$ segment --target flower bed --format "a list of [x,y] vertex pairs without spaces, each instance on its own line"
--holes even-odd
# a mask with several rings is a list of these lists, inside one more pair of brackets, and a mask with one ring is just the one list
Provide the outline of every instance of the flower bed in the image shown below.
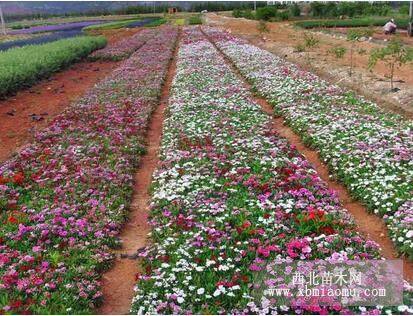
[[107,40],[103,37],[83,36],[72,38],[59,40],[51,43],[13,48],[0,53],[0,98],[5,97],[25,87],[29,87],[41,79],[45,78],[87,56],[92,52],[105,46]]
[[[250,98],[250,94],[215,49],[196,28],[185,28],[177,62],[177,73],[173,83],[167,117],[164,125],[160,165],[154,175],[150,218],[152,244],[142,252],[144,273],[137,276],[136,294],[132,306],[132,313],[171,314],[269,313],[274,312],[288,313],[300,311],[278,306],[255,305],[251,295],[255,273],[263,270],[266,264],[276,258],[308,259],[333,258],[339,260],[379,258],[378,247],[374,242],[365,239],[356,232],[352,219],[305,158],[272,128],[272,119]],[[347,312],[346,308],[336,307],[335,312]],[[304,308],[300,312],[314,311]],[[371,309],[380,312],[376,307]]]
[[112,257],[109,248],[119,244],[117,237],[122,224],[125,220],[132,191],[132,180],[140,155],[145,150],[142,138],[152,111],[158,102],[162,86],[172,54],[177,35],[176,29],[164,28],[143,47],[76,104],[55,119],[48,128],[36,135],[36,141],[22,150],[16,157],[0,166],[0,289],[0,313],[18,314],[28,312],[38,314],[79,314],[91,312],[101,298],[99,273],[110,264]]
[[121,60],[128,57],[134,52],[144,45],[148,40],[154,36],[158,32],[155,30],[142,30],[136,34],[125,39],[117,42],[93,53],[89,57],[90,59],[95,60],[99,59],[112,60]]
[[[317,149],[321,157],[328,165],[333,174],[347,186],[352,195],[361,201],[374,213],[386,217],[396,245],[400,252],[413,258],[413,241],[407,236],[412,234],[413,222],[408,220],[409,214],[402,205],[413,197],[413,123],[402,120],[399,116],[384,112],[377,105],[329,83],[266,51],[245,42],[219,30],[204,28],[213,40],[235,64],[244,76],[252,83],[254,88],[272,104],[277,114],[282,115],[286,121],[302,138],[309,146]],[[395,229],[399,222],[404,222],[403,229]],[[397,222],[393,215],[397,211]]]

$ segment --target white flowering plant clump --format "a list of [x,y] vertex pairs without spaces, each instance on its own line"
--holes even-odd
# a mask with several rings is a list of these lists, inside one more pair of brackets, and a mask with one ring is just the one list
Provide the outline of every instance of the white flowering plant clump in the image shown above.
[[[317,150],[336,178],[342,181],[354,197],[360,200],[374,213],[385,217],[391,234],[399,252],[413,258],[413,241],[405,236],[413,227],[411,219],[411,204],[404,204],[413,199],[413,123],[402,119],[399,115],[389,113],[383,110],[377,105],[327,82],[289,62],[218,29],[203,27],[209,36],[231,60],[252,85],[255,90],[273,105],[275,113],[284,117],[287,124],[302,137],[305,143]],[[404,229],[395,229],[399,224]]]
[[[380,259],[379,247],[374,241],[364,239],[356,230],[352,219],[340,203],[335,193],[330,190],[309,163],[287,140],[280,137],[272,126],[272,118],[262,110],[220,54],[198,29],[189,27],[184,29],[178,55],[176,75],[172,85],[167,117],[164,124],[160,156],[161,162],[153,177],[150,222],[152,226],[150,246],[141,251],[143,272],[137,276],[136,292],[132,304],[131,313],[142,314],[222,314],[319,313],[400,313],[396,307],[373,306],[369,307],[321,306],[317,304],[287,307],[272,303],[264,294],[259,301],[252,296],[259,280],[255,277],[275,260],[304,260],[327,259],[345,262],[351,260]],[[410,310],[411,287],[406,283],[406,315]]]

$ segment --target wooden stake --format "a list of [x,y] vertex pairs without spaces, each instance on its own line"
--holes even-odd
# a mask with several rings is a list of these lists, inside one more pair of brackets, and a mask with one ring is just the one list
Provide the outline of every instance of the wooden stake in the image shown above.
[[3,35],[7,35],[6,33],[6,29],[4,20],[3,13],[1,6],[0,7],[0,15],[1,27]]

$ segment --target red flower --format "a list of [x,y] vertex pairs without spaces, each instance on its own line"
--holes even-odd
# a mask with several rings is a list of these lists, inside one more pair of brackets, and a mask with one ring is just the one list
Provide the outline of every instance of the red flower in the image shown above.
[[0,176],[0,185],[4,185],[4,184],[8,183],[8,179],[2,176]]
[[17,300],[13,302],[10,305],[10,306],[12,309],[16,309],[20,308],[23,304],[21,300]]
[[242,224],[242,228],[246,229],[247,228],[251,226],[251,225],[250,221],[247,220],[243,222],[245,223]]
[[136,273],[135,276],[135,281],[138,281],[140,277],[140,273]]
[[20,172],[18,173],[16,173],[13,177],[13,181],[15,184],[22,185],[24,180],[24,174]]
[[8,222],[12,224],[18,224],[18,219],[11,215],[8,217]]
[[328,235],[334,234],[335,232],[335,231],[331,226],[327,226],[322,228],[321,229],[320,231],[325,234]]

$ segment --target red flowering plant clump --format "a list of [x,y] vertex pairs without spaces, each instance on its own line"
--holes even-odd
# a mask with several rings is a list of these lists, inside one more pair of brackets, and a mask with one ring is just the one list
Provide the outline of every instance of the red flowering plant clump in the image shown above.
[[109,247],[119,246],[119,230],[127,215],[127,210],[132,196],[133,176],[144,147],[142,140],[151,114],[157,105],[177,37],[177,28],[168,26],[152,31],[154,35],[134,54],[69,109],[54,119],[49,126],[35,135],[35,141],[26,147],[14,158],[0,165],[0,314],[80,314],[91,313],[102,300],[100,273],[109,266],[113,256]]
[[320,209],[316,209],[310,206],[307,211],[301,213],[295,216],[296,227],[297,231],[300,236],[315,235],[323,234],[330,235],[336,233],[339,223],[335,220],[333,215],[326,212]]

